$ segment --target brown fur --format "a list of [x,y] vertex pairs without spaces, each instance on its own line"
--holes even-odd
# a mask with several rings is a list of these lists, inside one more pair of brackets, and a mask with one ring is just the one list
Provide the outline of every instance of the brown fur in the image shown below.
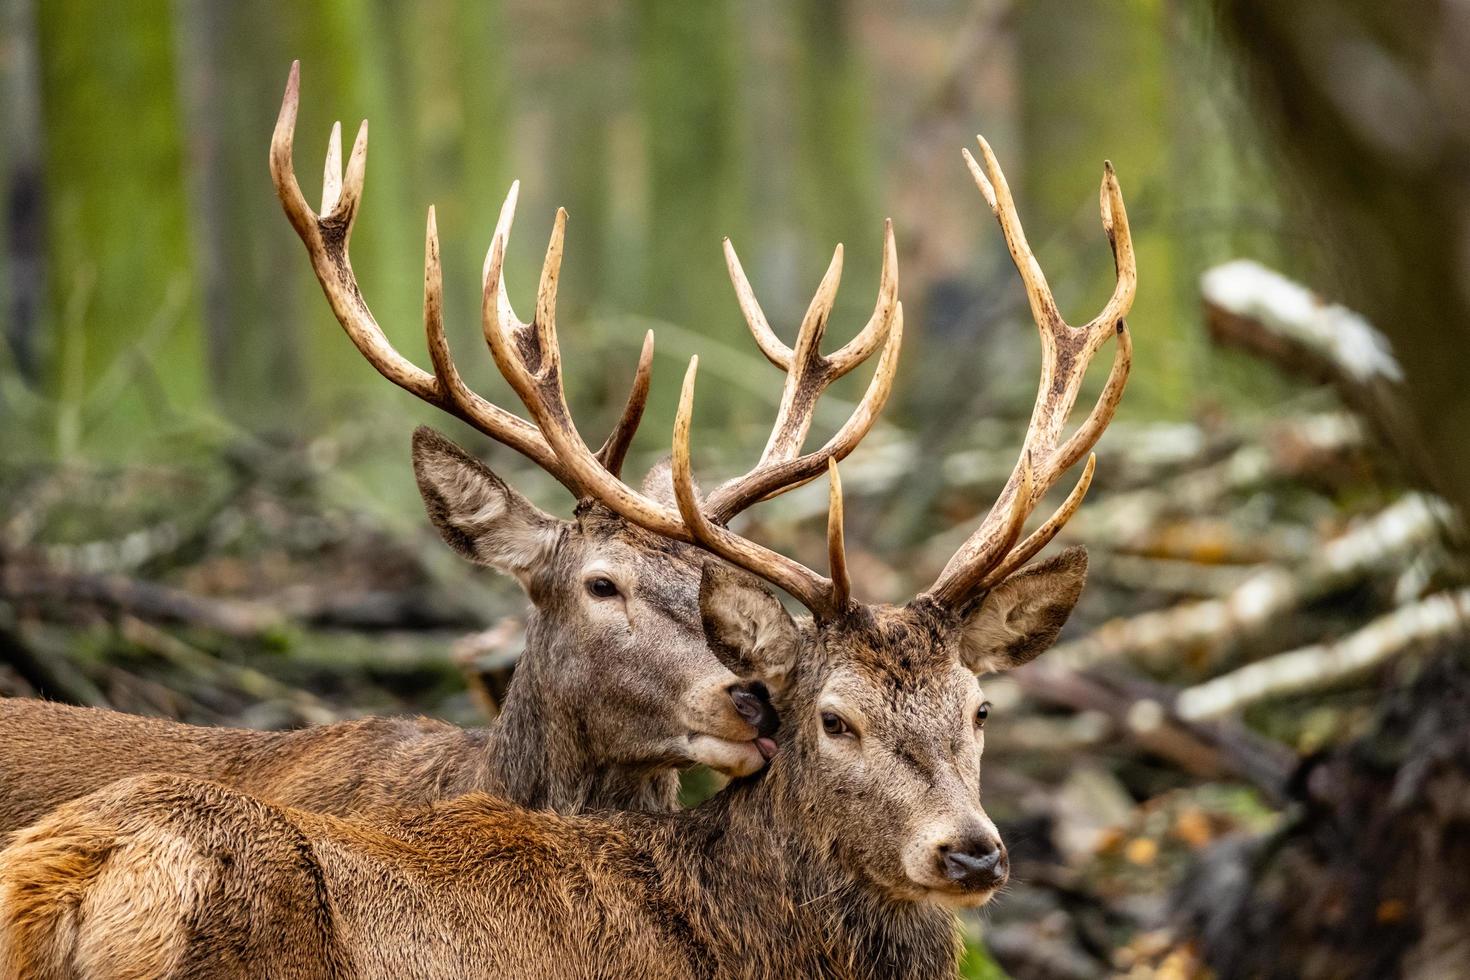
[[[0,700],[0,840],[57,806],[128,775],[170,773],[223,783],[265,800],[336,814],[368,813],[396,806],[417,805],[479,789],[531,806],[573,811],[585,808],[672,808],[676,801],[678,768],[696,760],[746,773],[760,762],[749,742],[756,730],[733,709],[728,689],[740,680],[708,649],[697,608],[699,575],[709,560],[703,553],[637,529],[598,506],[583,505],[572,523],[541,513],[482,464],[426,428],[414,436],[414,465],[431,518],[448,543],[472,559],[517,577],[533,599],[526,648],[495,728],[469,731],[425,718],[377,718],[277,733],[205,728],[32,700]],[[616,578],[622,593],[612,601],[589,596],[584,578],[592,572]]]
[[[930,868],[943,836],[989,824],[978,804],[982,733],[974,726],[980,687],[959,658],[978,617],[1001,615],[1012,630],[1047,632],[1074,600],[1084,565],[1071,556],[1016,576],[1032,614],[1013,618],[1006,602],[963,620],[927,603],[854,608],[835,621],[801,625],[732,594],[729,580],[712,578],[702,597],[708,629],[728,643],[743,634],[772,652],[801,648],[784,693],[780,752],[764,772],[738,781],[697,810],[668,814],[555,815],[477,794],[366,822],[265,805],[224,787],[167,776],[127,780],[63,807],[0,852],[0,955],[43,976],[113,976],[87,970],[86,950],[106,949],[117,961],[166,955],[168,976],[320,978],[628,977],[953,977],[957,950],[952,905],[979,905],[996,889],[941,881]],[[89,856],[121,849],[157,858],[126,870],[139,886],[173,873],[176,907],[118,921],[63,923],[48,909],[86,906],[104,887]],[[248,889],[226,903],[217,884],[194,885],[205,861],[224,867]],[[831,736],[821,716],[842,711],[862,737]],[[266,896],[285,894],[306,900],[270,903]]]

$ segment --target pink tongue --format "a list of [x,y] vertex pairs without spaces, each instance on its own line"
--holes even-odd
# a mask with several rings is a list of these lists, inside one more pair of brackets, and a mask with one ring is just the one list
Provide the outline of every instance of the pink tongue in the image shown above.
[[771,738],[762,737],[757,739],[753,742],[765,760],[769,761],[777,752],[777,745]]

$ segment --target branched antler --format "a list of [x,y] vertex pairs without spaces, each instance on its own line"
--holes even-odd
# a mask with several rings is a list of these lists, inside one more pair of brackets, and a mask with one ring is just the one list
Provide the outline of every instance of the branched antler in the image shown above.
[[[366,304],[348,256],[348,245],[364,188],[368,127],[366,120],[361,125],[343,175],[340,123],[333,126],[326,153],[321,212],[311,210],[294,175],[292,155],[299,100],[299,61],[292,65],[270,149],[270,170],[285,213],[305,246],[328,303],[352,342],[379,373],[413,395],[465,421],[483,433],[525,455],[579,496],[583,487],[557,457],[537,427],[477,395],[464,384],[451,358],[442,321],[442,278],[435,213],[430,207],[426,227],[424,325],[434,373],[425,372],[395,350]],[[622,416],[597,458],[613,474],[619,471],[648,394],[652,338],[646,337],[635,380]],[[507,203],[513,211],[516,187]]]
[[[1112,296],[1099,314],[1082,327],[1072,327],[1062,319],[1042,271],[1025,238],[1008,184],[987,141],[977,137],[985,164],[984,171],[968,151],[962,153],[976,183],[997,218],[1025,288],[1041,340],[1042,364],[1039,389],[1018,464],[983,522],[953,556],[927,594],[943,605],[960,605],[979,592],[992,587],[1042,549],[1075,512],[1091,483],[1095,461],[1090,458],[1075,488],[1054,515],[1017,546],[1021,525],[1063,473],[1090,451],[1114,416],[1132,364],[1131,338],[1124,319],[1130,309],[1136,289],[1136,263],[1121,192],[1111,163],[1105,163],[1099,198],[1102,222],[1114,255],[1117,282]],[[1107,340],[1115,335],[1118,341],[1110,374],[1091,412],[1067,440],[1061,441],[1062,431],[1078,396],[1089,363]]]
[[[854,341],[832,356],[824,358],[817,350],[838,278],[836,261],[811,308],[794,352],[778,345],[758,310],[751,322],[759,344],[788,366],[787,390],[764,462],[733,484],[725,499],[744,506],[808,481],[824,468],[832,474],[835,508],[831,543],[836,582],[728,530],[712,502],[699,501],[690,463],[689,432],[697,357],[686,376],[674,438],[673,471],[677,511],[639,492],[602,466],[578,433],[565,397],[555,317],[557,292],[567,216],[564,210],[557,211],[541,275],[535,314],[530,323],[517,319],[506,297],[503,275],[504,255],[514,216],[516,195],[514,187],[501,214],[485,265],[482,325],[493,359],[528,410],[560,464],[585,493],[628,520],[658,534],[699,545],[785,589],[819,615],[830,615],[848,603],[848,589],[842,545],[840,489],[836,482],[835,461],[848,453],[868,430],[890,391],[901,341],[901,307],[891,293],[897,282],[890,228],[883,286],[875,316]],[[885,349],[866,396],[845,425],[822,450],[798,456],[816,397],[828,384],[862,362],[883,340]],[[736,290],[747,310],[755,307],[742,274],[735,274]]]
[[[896,370],[903,329],[902,305],[897,299],[898,276],[896,250],[891,221],[886,221],[880,286],[873,314],[863,328],[843,347],[827,356],[820,349],[841,279],[843,248],[840,243],[799,327],[794,350],[780,341],[769,325],[730,241],[723,241],[727,264],[741,310],[761,352],[786,374],[780,406],[766,446],[755,468],[715,489],[705,507],[712,520],[722,525],[753,504],[802,485],[825,472],[829,460],[843,460],[867,434],[886,403]],[[866,360],[883,343],[883,351],[868,390],[839,431],[819,449],[803,456],[800,452],[811,425],[816,402],[828,386]]]

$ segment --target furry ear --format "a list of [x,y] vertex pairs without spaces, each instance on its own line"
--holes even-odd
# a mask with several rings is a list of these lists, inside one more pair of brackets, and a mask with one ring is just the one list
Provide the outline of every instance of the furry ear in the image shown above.
[[1085,548],[1073,547],[1050,559],[1016,572],[991,590],[964,624],[960,645],[960,656],[966,667],[977,674],[1004,671],[1028,662],[1052,646],[1078,600],[1086,578],[1088,557]]
[[752,575],[712,559],[705,563],[700,586],[700,609],[705,635],[712,651],[738,676],[762,679],[775,694],[784,691],[799,645],[799,628],[779,600]]
[[[672,509],[677,507],[673,487],[672,465],[670,456],[663,456],[646,474],[641,484],[641,492],[646,496]],[[695,481],[695,492],[699,492],[699,485]]]
[[431,428],[419,427],[413,435],[412,456],[418,487],[431,520],[446,543],[464,557],[518,577],[524,585],[532,573],[550,557],[564,523],[540,510],[501,480],[486,465]]

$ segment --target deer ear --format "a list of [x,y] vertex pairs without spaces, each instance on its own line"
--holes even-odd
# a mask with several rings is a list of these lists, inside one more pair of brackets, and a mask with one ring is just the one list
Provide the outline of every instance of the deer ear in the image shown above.
[[[641,483],[641,492],[647,497],[672,509],[677,507],[674,488],[671,456],[664,456],[648,471]],[[697,496],[701,488],[695,479],[693,485]]]
[[965,622],[960,643],[960,656],[967,668],[978,674],[1004,671],[1028,662],[1052,646],[1078,600],[1086,578],[1088,561],[1085,548],[1073,547],[1050,559],[1020,570],[989,591],[978,607]]
[[712,559],[705,563],[700,585],[700,611],[706,638],[713,652],[738,676],[761,679],[777,694],[785,689],[788,676],[794,665],[799,643],[798,627],[779,600],[752,575]]
[[550,557],[564,523],[542,511],[502,481],[486,465],[431,428],[419,427],[413,435],[412,456],[418,487],[431,520],[445,542],[462,556],[525,580]]

